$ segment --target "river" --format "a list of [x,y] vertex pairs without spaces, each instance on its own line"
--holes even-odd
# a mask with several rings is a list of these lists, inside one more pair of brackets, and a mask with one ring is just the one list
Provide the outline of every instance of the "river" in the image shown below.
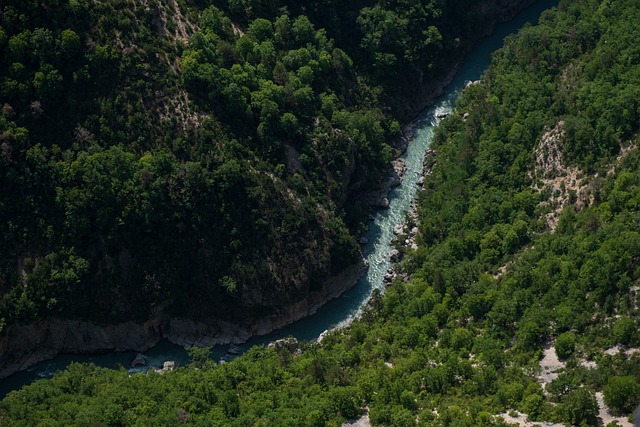
[[[460,92],[467,82],[478,80],[489,64],[492,52],[500,48],[505,37],[516,32],[527,22],[536,23],[541,13],[557,4],[559,0],[540,0],[510,21],[497,25],[493,34],[479,42],[467,57],[453,80],[447,87],[443,95],[429,108],[425,110],[413,124],[413,138],[402,157],[406,164],[406,171],[402,184],[392,190],[389,196],[390,204],[389,209],[376,211],[365,236],[368,240],[362,251],[369,263],[367,274],[349,291],[320,308],[317,313],[286,327],[261,337],[253,338],[238,347],[240,353],[254,345],[263,344],[282,338],[292,336],[300,340],[316,340],[324,331],[347,323],[358,314],[375,289],[384,289],[383,277],[391,265],[388,256],[394,236],[393,227],[403,222],[417,191],[416,183],[421,174],[424,155],[431,142],[438,117],[451,111]],[[92,362],[101,366],[116,368],[121,366],[128,367],[136,352],[112,352],[98,355],[61,355],[49,361],[43,362],[2,380],[0,384],[0,398],[12,391],[41,378],[49,377],[57,370],[62,369],[72,362]],[[181,364],[188,363],[189,359],[185,348],[163,341],[145,353],[147,366],[160,367],[165,360],[173,360]],[[224,358],[229,346],[218,346],[212,350],[212,357],[216,360]]]

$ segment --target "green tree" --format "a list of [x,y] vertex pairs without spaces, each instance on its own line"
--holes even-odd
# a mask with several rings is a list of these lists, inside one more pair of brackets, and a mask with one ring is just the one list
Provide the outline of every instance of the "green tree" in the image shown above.
[[81,42],[79,37],[76,32],[70,29],[64,29],[61,34],[61,39],[60,41],[62,49],[64,53],[67,57],[71,57],[75,55],[79,51]]
[[521,383],[517,382],[513,382],[511,383],[504,383],[499,386],[497,391],[496,396],[501,404],[508,408],[516,408],[518,403],[522,400],[523,395],[524,391],[524,387]]
[[280,119],[280,124],[284,133],[289,137],[294,137],[299,130],[298,127],[298,120],[295,115],[289,112],[285,112]]
[[630,376],[616,376],[610,378],[604,388],[604,399],[606,404],[614,411],[624,413],[629,413],[634,410],[640,399],[640,389],[635,379]]
[[263,41],[268,40],[273,38],[273,28],[272,24],[269,20],[258,18],[252,22],[247,31],[247,34],[257,41]]
[[187,351],[191,360],[191,366],[201,369],[201,368],[210,367],[214,364],[210,357],[211,351],[211,347],[203,347],[191,346],[186,348]]
[[566,395],[560,408],[565,422],[578,426],[593,426],[597,425],[597,417],[599,412],[599,408],[594,393],[583,387]]
[[566,359],[573,355],[575,348],[576,341],[575,334],[571,332],[565,332],[558,336],[554,344],[554,348],[557,354],[560,359]]
[[621,317],[615,322],[613,329],[613,334],[616,342],[625,345],[631,345],[637,342],[638,336],[637,328],[634,320],[628,317]]

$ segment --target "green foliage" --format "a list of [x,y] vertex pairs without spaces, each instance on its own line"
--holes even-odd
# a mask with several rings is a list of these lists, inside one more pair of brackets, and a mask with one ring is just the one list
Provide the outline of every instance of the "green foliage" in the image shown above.
[[513,382],[513,383],[502,384],[498,389],[496,396],[502,405],[508,408],[516,408],[522,399],[524,391],[524,386],[520,383]]
[[613,327],[613,335],[615,342],[620,344],[627,345],[632,345],[638,343],[638,333],[636,323],[634,320],[628,317],[622,317],[616,321]]
[[599,410],[597,402],[594,393],[585,388],[580,388],[566,395],[563,401],[560,409],[563,415],[563,420],[571,425],[588,426],[593,426],[597,425],[597,418]]
[[616,412],[625,413],[631,413],[637,405],[640,398],[640,389],[635,378],[628,376],[618,376],[614,377],[610,377],[604,389],[604,398],[605,402],[610,409]]
[[232,294],[236,292],[237,290],[237,285],[233,278],[232,278],[228,276],[224,276],[220,281],[220,285],[227,293]]
[[566,359],[572,356],[575,350],[576,340],[575,334],[571,332],[566,332],[559,335],[556,339],[554,346],[556,353],[560,359]]
[[[90,8],[87,2],[76,1],[46,8],[50,14],[28,2],[2,5],[2,64],[0,82],[3,103],[0,124],[2,142],[0,206],[10,206],[0,221],[0,229],[7,237],[0,246],[7,255],[0,264],[1,313],[8,324],[50,315],[115,321],[148,317],[152,307],[166,306],[168,312],[199,318],[230,311],[226,307],[243,302],[250,307],[245,315],[269,311],[301,299],[306,291],[359,260],[359,248],[353,234],[362,218],[344,219],[343,208],[352,209],[358,194],[349,192],[352,182],[367,182],[362,191],[376,186],[392,155],[387,142],[397,135],[397,125],[385,111],[378,89],[369,85],[365,76],[354,72],[352,59],[306,17],[268,16],[253,18],[240,38],[226,10],[210,5],[203,10],[189,1],[172,7],[156,1],[147,9],[137,2],[104,3]],[[255,2],[247,2],[241,9],[266,11]],[[331,109],[325,116],[320,99],[331,100]],[[59,263],[66,278],[57,273]],[[76,258],[63,262],[68,253]],[[187,49],[183,37],[190,36]]]
[[[84,0],[60,3],[11,2],[2,5],[0,27],[2,117],[0,121],[2,144],[0,206],[7,207],[0,224],[5,239],[0,247],[6,255],[0,264],[1,312],[7,324],[54,314],[71,317],[118,320],[148,317],[152,307],[165,306],[171,313],[201,317],[255,297],[257,313],[299,300],[302,291],[358,261],[359,249],[353,234],[362,226],[360,192],[374,188],[381,179],[393,154],[388,142],[400,135],[400,126],[389,111],[404,114],[407,103],[396,100],[418,96],[415,86],[445,70],[491,17],[458,11],[449,1],[424,4],[320,1],[306,5],[289,1],[238,0],[226,3],[179,2],[169,5],[153,0],[149,5],[123,1],[94,4]],[[47,257],[71,252],[87,265],[78,266],[77,280],[45,288]],[[525,236],[506,230],[504,252],[511,253],[527,241]],[[474,315],[482,316],[487,302],[470,305]],[[23,280],[34,284],[25,289]]]
[[202,347],[192,346],[186,348],[187,351],[191,360],[191,366],[195,368],[201,369],[207,367],[211,367],[213,362],[210,358],[211,348],[209,347]]

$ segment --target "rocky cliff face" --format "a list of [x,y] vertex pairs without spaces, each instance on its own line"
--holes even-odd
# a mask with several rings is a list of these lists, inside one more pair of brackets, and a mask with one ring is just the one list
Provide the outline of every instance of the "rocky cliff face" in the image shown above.
[[103,326],[81,321],[51,319],[28,325],[16,325],[10,326],[0,339],[0,379],[41,361],[50,359],[61,353],[83,353],[87,354],[112,350],[133,350],[144,351],[156,344],[162,337],[161,319],[155,319],[143,323],[127,322],[120,324]]
[[362,260],[324,282],[321,290],[310,293],[303,299],[275,314],[263,318],[247,319],[242,325],[219,320],[213,320],[207,323],[184,319],[173,319],[160,315],[151,320],[142,323],[128,322],[112,325],[99,325],[81,321],[54,319],[44,320],[32,325],[14,325],[9,327],[0,338],[0,378],[6,377],[18,371],[23,370],[39,362],[50,359],[61,353],[75,353],[88,354],[109,351],[122,351],[126,350],[145,351],[165,338],[176,344],[183,345],[212,346],[220,344],[241,343],[253,336],[263,335],[316,312],[317,309],[329,300],[337,297],[353,286],[366,269],[366,261]]

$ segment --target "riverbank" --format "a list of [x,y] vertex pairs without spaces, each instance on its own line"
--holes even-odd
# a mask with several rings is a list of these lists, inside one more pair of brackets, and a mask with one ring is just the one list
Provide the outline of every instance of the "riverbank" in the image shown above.
[[255,336],[261,336],[313,314],[326,302],[340,296],[354,285],[367,268],[366,260],[362,259],[357,263],[353,264],[339,274],[328,279],[322,285],[322,289],[311,293],[305,298],[275,314],[255,319],[248,319],[244,324],[236,324],[222,320],[214,320],[206,323],[180,318],[171,318],[159,312],[153,319],[139,323],[131,321],[118,324],[100,325],[89,322],[54,318],[27,325],[10,325],[0,339],[0,380],[63,353],[90,354],[128,350],[140,352],[146,351],[164,339],[181,346],[211,346],[227,344],[240,344]]

